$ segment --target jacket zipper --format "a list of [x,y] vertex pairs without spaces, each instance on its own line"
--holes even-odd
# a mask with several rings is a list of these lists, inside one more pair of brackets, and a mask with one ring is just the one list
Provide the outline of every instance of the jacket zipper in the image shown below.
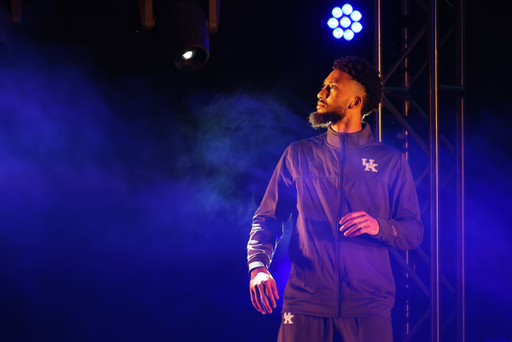
[[340,174],[340,193],[339,216],[335,226],[336,231],[335,266],[335,284],[336,296],[335,317],[340,319],[341,313],[341,272],[340,268],[341,264],[341,238],[339,228],[339,222],[343,216],[343,206],[345,194],[344,193],[344,188],[343,184],[345,176],[346,143],[346,134],[342,133],[341,137],[342,153],[341,157]]

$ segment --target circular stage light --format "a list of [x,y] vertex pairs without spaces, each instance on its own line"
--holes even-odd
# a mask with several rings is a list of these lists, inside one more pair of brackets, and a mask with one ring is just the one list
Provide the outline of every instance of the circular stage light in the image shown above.
[[353,11],[350,15],[351,19],[354,21],[359,21],[361,19],[362,15],[359,11],[355,10],[357,11]]
[[339,7],[335,7],[332,11],[332,13],[333,17],[338,18],[342,16],[343,14],[342,9]]
[[335,29],[339,25],[339,21],[335,18],[330,18],[327,23],[327,24],[331,29]]
[[344,39],[348,41],[352,40],[354,36],[354,32],[352,30],[348,29],[346,30],[345,30],[343,35]]
[[344,18],[343,16],[341,20],[340,18],[340,25],[344,28],[346,28],[350,26],[351,24],[351,22],[349,18],[344,16]]
[[348,15],[352,13],[353,9],[353,8],[350,4],[346,3],[348,4],[343,5],[342,10],[345,15]]
[[340,39],[343,36],[344,32],[341,28],[337,27],[339,28],[337,28],[333,31],[333,35],[336,39]]
[[352,40],[356,34],[361,32],[364,26],[359,22],[362,18],[361,12],[357,10],[354,10],[353,6],[346,2],[342,7],[337,6],[333,8],[331,12],[333,17],[327,20],[327,26],[333,30],[332,35],[337,39],[343,38],[348,41]]
[[362,25],[358,22],[354,22],[351,26],[351,30],[355,33],[359,33],[362,29]]

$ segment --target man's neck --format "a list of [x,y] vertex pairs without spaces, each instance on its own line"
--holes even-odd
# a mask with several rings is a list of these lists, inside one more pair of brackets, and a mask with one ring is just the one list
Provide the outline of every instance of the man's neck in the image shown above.
[[356,118],[347,116],[335,124],[331,124],[331,128],[336,132],[341,133],[353,133],[358,132],[362,130],[362,120],[361,116],[360,116]]

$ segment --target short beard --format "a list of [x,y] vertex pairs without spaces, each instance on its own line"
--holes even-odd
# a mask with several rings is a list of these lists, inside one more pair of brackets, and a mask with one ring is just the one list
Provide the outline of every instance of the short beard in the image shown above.
[[343,119],[343,114],[339,112],[328,112],[324,113],[314,112],[309,115],[309,122],[310,124],[314,129],[327,128],[332,124],[336,124],[338,122]]

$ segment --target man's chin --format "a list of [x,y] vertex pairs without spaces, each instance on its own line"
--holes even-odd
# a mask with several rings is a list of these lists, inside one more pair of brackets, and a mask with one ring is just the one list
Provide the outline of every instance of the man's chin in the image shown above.
[[342,115],[340,113],[336,112],[320,112],[316,111],[318,112],[314,112],[309,115],[309,122],[312,127],[316,129],[323,128],[328,128],[330,124],[334,124],[341,120],[342,119]]

